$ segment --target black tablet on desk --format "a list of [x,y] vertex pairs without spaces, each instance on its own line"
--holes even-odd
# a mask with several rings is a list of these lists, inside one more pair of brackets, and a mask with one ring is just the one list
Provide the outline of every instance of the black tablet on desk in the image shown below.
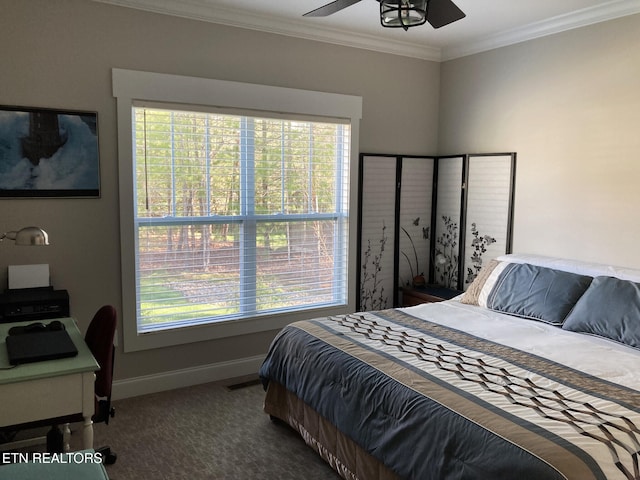
[[6,342],[9,364],[14,365],[76,356],[79,352],[66,330],[56,330],[54,331],[45,331],[21,334],[19,335],[10,335],[6,337]]

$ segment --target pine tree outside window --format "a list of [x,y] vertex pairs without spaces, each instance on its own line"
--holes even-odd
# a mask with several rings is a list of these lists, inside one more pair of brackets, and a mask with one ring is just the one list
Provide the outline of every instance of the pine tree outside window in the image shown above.
[[143,332],[209,322],[224,321],[289,310],[344,304],[346,300],[348,218],[349,126],[345,124],[244,116],[142,106],[133,108],[135,139],[134,158],[137,244],[136,275],[138,331]]

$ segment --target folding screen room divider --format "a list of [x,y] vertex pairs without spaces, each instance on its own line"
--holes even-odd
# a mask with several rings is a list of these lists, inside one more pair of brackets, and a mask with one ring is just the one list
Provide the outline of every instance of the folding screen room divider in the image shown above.
[[516,152],[439,156],[419,156],[364,153],[360,155],[358,214],[358,255],[359,261],[357,303],[360,310],[376,310],[399,305],[399,289],[422,279],[427,283],[462,291],[471,283],[486,260],[511,251],[516,158]]

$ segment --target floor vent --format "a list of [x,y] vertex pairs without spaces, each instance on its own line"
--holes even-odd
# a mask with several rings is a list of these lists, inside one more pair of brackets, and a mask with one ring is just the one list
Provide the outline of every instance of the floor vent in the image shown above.
[[229,390],[235,390],[252,386],[257,385],[261,383],[260,379],[256,378],[256,379],[233,384],[225,387]]

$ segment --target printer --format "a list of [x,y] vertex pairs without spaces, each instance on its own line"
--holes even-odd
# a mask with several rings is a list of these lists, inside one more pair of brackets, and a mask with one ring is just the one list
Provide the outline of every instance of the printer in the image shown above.
[[54,290],[53,287],[39,287],[14,290],[7,290],[4,294],[0,294],[0,323],[27,321],[32,321],[55,318],[66,317],[70,316],[69,305],[69,296],[67,290]]
[[27,321],[34,321],[55,318],[66,317],[70,316],[69,305],[69,296],[67,290],[55,290],[50,285],[48,265],[9,265],[8,270],[8,288],[0,297],[0,323]]

